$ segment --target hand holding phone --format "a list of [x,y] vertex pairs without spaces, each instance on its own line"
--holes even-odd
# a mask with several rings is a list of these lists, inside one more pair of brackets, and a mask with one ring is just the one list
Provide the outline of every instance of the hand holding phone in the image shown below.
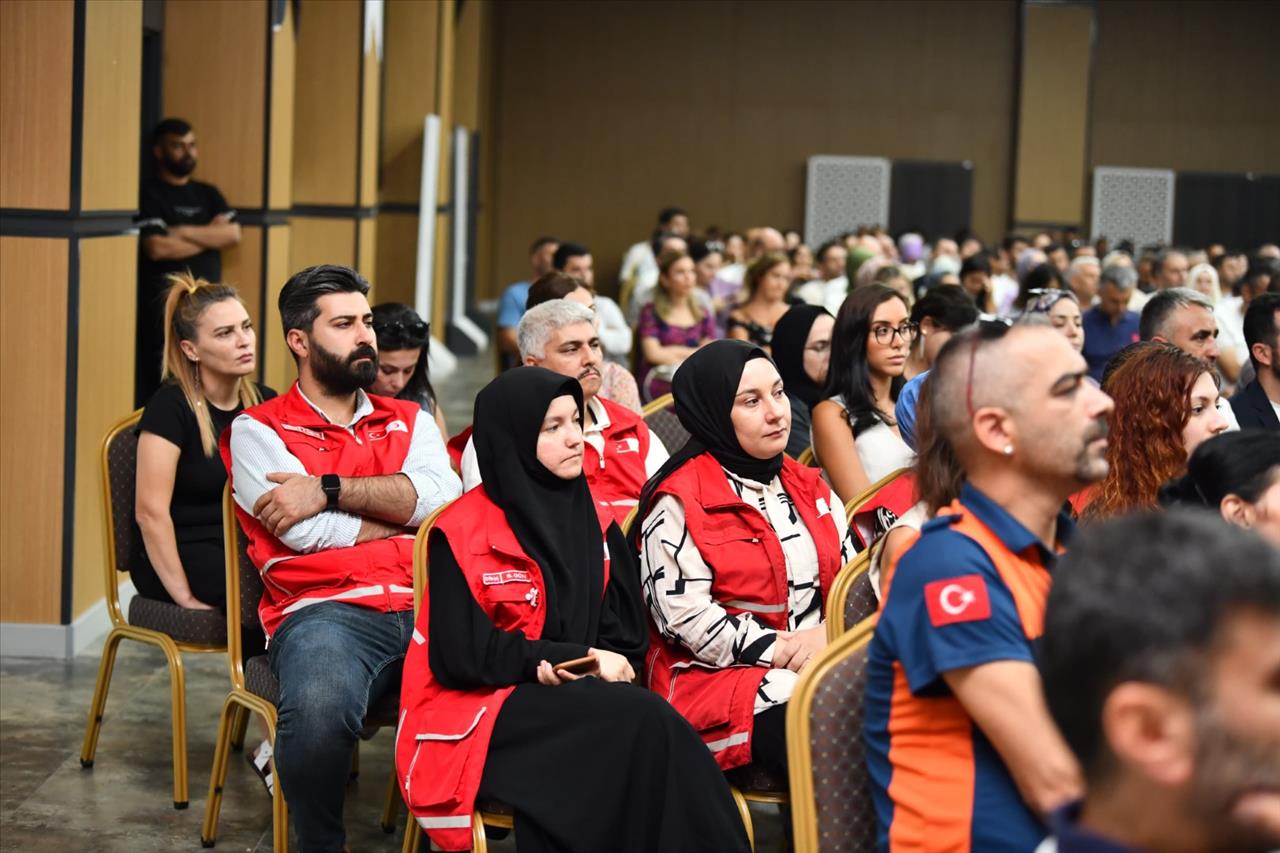
[[599,662],[594,654],[589,655],[552,665],[554,672],[558,675],[566,672],[577,676],[592,674],[598,670]]

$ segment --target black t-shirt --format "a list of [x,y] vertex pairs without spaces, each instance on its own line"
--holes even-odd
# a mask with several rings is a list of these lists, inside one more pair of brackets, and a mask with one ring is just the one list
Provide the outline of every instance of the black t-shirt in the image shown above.
[[[167,234],[168,227],[178,225],[208,225],[215,216],[232,210],[218,189],[210,184],[192,180],[181,186],[175,186],[157,178],[151,178],[144,182],[140,191],[138,223],[142,237]],[[221,254],[219,250],[209,249],[191,257],[178,260],[150,260],[143,251],[140,260],[140,272],[143,280],[159,290],[165,286],[164,275],[189,269],[194,276],[216,283],[221,281]]]
[[[148,401],[137,430],[152,433],[178,446],[180,450],[170,511],[175,529],[176,539],[178,543],[222,537],[222,492],[227,480],[227,473],[217,448],[211,457],[205,455],[200,438],[197,419],[178,385],[166,382]],[[244,408],[240,406],[227,412],[209,404],[215,440]],[[263,401],[278,396],[272,389],[258,385]]]

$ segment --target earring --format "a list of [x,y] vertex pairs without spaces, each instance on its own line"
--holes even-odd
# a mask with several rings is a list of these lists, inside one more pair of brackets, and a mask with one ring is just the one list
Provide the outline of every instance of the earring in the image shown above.
[[1012,456],[1014,452],[1014,448],[1011,444],[1007,444],[1003,449],[1004,455],[1008,456]]

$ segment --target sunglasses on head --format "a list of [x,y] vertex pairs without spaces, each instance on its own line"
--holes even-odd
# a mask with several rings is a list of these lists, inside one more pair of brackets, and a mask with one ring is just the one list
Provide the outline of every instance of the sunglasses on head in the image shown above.
[[406,322],[401,320],[385,321],[379,321],[375,320],[373,324],[376,335],[392,334],[398,332],[415,339],[424,339],[430,334],[430,324],[420,320]]
[[970,349],[967,381],[966,386],[966,400],[967,410],[971,420],[976,411],[973,402],[973,381],[976,358],[976,353],[981,344],[1002,338],[1008,331],[1012,325],[1012,320],[997,315],[985,314],[979,314],[976,324],[976,332],[973,337]]
[[1028,295],[1035,298],[1027,303],[1026,309],[1027,313],[1047,313],[1061,299],[1069,299],[1078,304],[1078,299],[1072,291],[1056,288],[1037,288],[1028,291]]

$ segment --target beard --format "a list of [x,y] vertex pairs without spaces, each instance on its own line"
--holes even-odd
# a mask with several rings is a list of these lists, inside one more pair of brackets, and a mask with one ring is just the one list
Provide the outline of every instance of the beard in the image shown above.
[[193,157],[188,156],[176,159],[165,157],[164,162],[165,169],[177,177],[185,177],[190,175],[196,168],[197,162]]
[[345,357],[328,351],[312,341],[310,365],[314,378],[330,394],[336,396],[348,395],[371,386],[377,377],[378,364],[376,350],[366,344],[358,347]]
[[1255,826],[1244,824],[1233,813],[1242,796],[1258,791],[1274,791],[1280,788],[1280,741],[1243,736],[1231,730],[1218,714],[1211,709],[1201,708],[1196,713],[1197,742],[1193,799],[1205,825],[1213,828],[1212,836],[1220,845],[1217,849],[1251,853],[1275,850],[1280,843],[1280,837]]
[[1091,448],[1091,444],[1098,439],[1106,437],[1109,433],[1109,425],[1106,419],[1099,419],[1083,436],[1080,448],[1076,455],[1074,470],[1074,476],[1077,481],[1084,484],[1094,483],[1103,480],[1109,471],[1109,464],[1105,455],[1096,456]]

